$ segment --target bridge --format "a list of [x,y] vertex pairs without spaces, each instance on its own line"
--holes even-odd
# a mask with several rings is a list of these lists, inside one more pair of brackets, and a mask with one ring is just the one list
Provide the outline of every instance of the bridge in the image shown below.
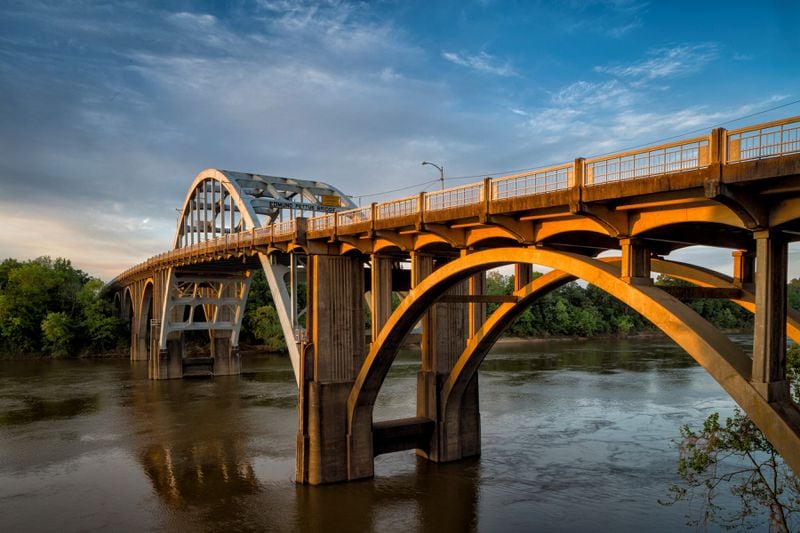
[[[123,316],[131,320],[131,359],[147,361],[151,379],[166,379],[201,373],[212,375],[237,374],[240,370],[238,338],[253,270],[263,268],[276,305],[298,387],[297,482],[316,484],[372,477],[378,454],[410,449],[435,462],[452,461],[481,453],[478,367],[506,326],[534,300],[576,278],[600,287],[643,315],[691,355],[759,426],[795,472],[800,474],[800,411],[792,399],[786,375],[786,337],[800,341],[800,316],[786,308],[788,243],[800,240],[800,116],[735,130],[714,129],[702,137],[589,159],[579,158],[561,165],[359,207],[333,186],[320,182],[209,169],[200,172],[189,187],[171,249],[123,272],[108,285]],[[421,323],[421,367],[417,382],[416,417],[398,420],[373,420],[374,401],[402,342]],[[699,297],[729,299],[754,313],[754,346],[750,356],[680,300]],[[666,258],[671,252],[696,244],[731,249],[732,276]],[[505,265],[515,268],[515,290],[511,296],[485,295],[485,271]],[[210,357],[187,357],[184,348],[185,331],[208,331]],[[693,282],[692,287],[658,287],[651,280],[655,271]],[[533,280],[531,265],[541,265],[553,270]],[[298,295],[304,283],[307,292],[306,305]],[[488,317],[486,303],[500,304]],[[403,297],[393,310],[392,293]]]

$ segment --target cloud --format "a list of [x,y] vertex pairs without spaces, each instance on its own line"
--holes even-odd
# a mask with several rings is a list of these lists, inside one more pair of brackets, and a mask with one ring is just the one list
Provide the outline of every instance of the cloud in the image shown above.
[[649,52],[647,59],[627,65],[614,65],[598,66],[594,68],[595,72],[613,75],[617,77],[649,81],[659,79],[685,76],[703,70],[705,66],[719,56],[719,45],[712,43],[693,44],[684,44],[671,47],[654,49]]
[[561,18],[559,27],[569,33],[588,33],[614,39],[621,39],[642,26],[643,18],[649,3],[636,0],[571,0],[558,5],[562,6],[556,17]]
[[612,80],[605,82],[596,82],[578,81],[562,88],[552,96],[552,102],[558,105],[567,106],[599,106],[605,108],[625,108],[633,103],[635,96],[629,88],[617,80]]
[[441,55],[446,60],[457,65],[462,66],[484,73],[508,77],[518,75],[512,66],[507,62],[501,62],[494,57],[484,52],[474,55],[461,54],[454,52],[443,51]]

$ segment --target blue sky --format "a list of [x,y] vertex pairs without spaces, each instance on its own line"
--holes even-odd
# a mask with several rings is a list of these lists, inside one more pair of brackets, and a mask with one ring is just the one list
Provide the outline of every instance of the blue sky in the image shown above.
[[[800,99],[800,3],[787,1],[743,2],[645,2],[621,0],[549,2],[293,2],[277,0],[226,2],[55,2],[3,0],[0,9],[0,257],[66,256],[80,267],[105,279],[169,246],[179,208],[191,179],[206,166],[328,181],[351,195],[366,195],[438,178],[435,169],[419,165],[421,159],[443,163],[453,186],[465,182],[454,178],[530,168],[623,149],[723,123],[730,127],[800,114],[797,103],[737,123],[730,120]],[[727,255],[698,251],[710,267],[725,268]],[[364,196],[364,203],[388,196]]]

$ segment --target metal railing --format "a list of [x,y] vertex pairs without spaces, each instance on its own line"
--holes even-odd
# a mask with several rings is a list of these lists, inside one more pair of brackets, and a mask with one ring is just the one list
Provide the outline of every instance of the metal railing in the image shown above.
[[384,220],[418,214],[418,203],[419,195],[390,201],[376,203],[376,215],[377,220]]
[[335,214],[327,214],[308,219],[308,229],[311,231],[324,231],[329,230],[333,227],[334,223],[334,218]]
[[491,200],[501,200],[511,198],[521,197],[567,189],[574,185],[574,164],[569,164],[498,178],[492,180]]
[[726,132],[727,162],[738,162],[782,156],[800,152],[800,118],[793,118],[741,129]]
[[428,193],[424,194],[426,211],[436,211],[472,205],[479,203],[483,198],[483,182],[480,183],[465,185]]
[[624,181],[696,169],[707,166],[709,161],[708,136],[694,139],[672,143],[651,148],[587,160],[584,169],[584,185],[588,186],[605,183]]
[[293,219],[274,223],[271,227],[272,227],[272,235],[281,237],[293,234],[296,228],[296,221]]
[[344,227],[370,221],[371,219],[371,206],[367,206],[336,213],[337,219],[337,227]]

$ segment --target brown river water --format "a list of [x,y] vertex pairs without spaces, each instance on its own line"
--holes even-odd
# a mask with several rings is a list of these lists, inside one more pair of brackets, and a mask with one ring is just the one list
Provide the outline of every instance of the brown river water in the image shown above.
[[[209,380],[148,381],[145,364],[124,360],[0,361],[0,531],[403,531],[504,531],[692,531],[685,525],[691,505],[660,506],[676,476],[676,440],[681,424],[698,424],[713,410],[729,415],[734,405],[722,389],[669,339],[658,337],[641,339],[528,342],[500,342],[480,368],[482,456],[441,466],[418,459],[412,451],[378,456],[373,480],[318,487],[299,486],[293,482],[296,424],[296,390],[288,358],[264,356],[243,358],[243,375]],[[399,356],[378,399],[375,420],[413,416],[419,356],[413,349]],[[746,345],[747,336],[735,339]]]

